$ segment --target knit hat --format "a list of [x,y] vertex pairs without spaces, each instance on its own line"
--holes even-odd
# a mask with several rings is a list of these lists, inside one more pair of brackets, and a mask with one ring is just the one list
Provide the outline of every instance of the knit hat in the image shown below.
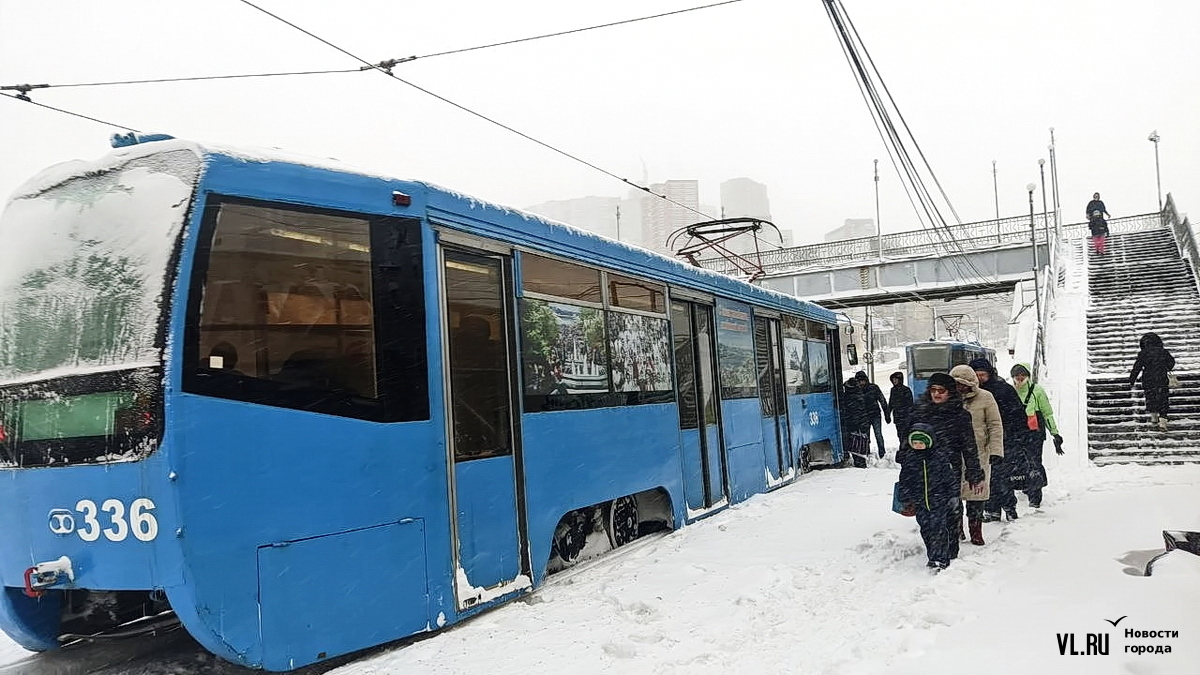
[[868,377],[865,371],[860,370],[855,373],[855,379],[862,381],[868,381]]
[[934,436],[933,429],[929,424],[918,423],[913,425],[907,437],[909,447],[915,450],[924,450],[932,448],[934,444]]
[[1026,377],[1030,377],[1030,373],[1027,367],[1023,364],[1018,363],[1012,367],[1010,371],[1010,375],[1015,378],[1019,375],[1022,375]]
[[989,374],[994,376],[996,372],[994,367],[988,359],[980,357],[970,361],[969,365],[972,370],[988,372]]
[[940,386],[945,388],[949,391],[955,391],[956,382],[955,379],[946,373],[937,372],[930,375],[928,379],[928,386]]

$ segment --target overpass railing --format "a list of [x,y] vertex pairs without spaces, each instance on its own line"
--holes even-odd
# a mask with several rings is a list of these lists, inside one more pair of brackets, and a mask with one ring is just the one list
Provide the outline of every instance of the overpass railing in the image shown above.
[[[943,228],[927,229],[793,247],[745,255],[751,260],[758,262],[766,276],[804,271],[811,268],[837,268],[851,265],[856,262],[873,263],[881,259],[899,259],[923,256],[938,256],[966,251],[976,251],[1030,242],[1030,219],[1028,215],[949,226]],[[1114,233],[1161,227],[1162,223],[1157,213],[1110,219],[1110,230]],[[1034,236],[1040,245],[1053,239],[1053,214],[1039,213],[1034,216]],[[719,256],[699,260],[703,268],[727,274],[740,274],[739,267]],[[1078,239],[1088,235],[1087,223],[1082,222],[1062,226],[1061,236],[1065,239]]]

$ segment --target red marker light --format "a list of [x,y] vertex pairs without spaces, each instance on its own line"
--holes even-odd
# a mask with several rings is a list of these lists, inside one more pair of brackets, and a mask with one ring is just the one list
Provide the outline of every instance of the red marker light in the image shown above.
[[411,206],[412,199],[410,195],[395,190],[392,194],[392,202],[394,206],[401,207]]

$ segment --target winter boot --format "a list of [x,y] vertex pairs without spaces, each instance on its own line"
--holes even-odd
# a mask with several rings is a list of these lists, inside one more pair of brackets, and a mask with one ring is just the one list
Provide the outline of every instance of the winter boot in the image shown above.
[[961,519],[958,523],[958,537],[960,541],[966,541],[967,537],[964,531]]
[[997,522],[1001,520],[1000,512],[985,511],[982,518],[982,522]]
[[981,546],[985,544],[985,542],[982,536],[982,520],[969,520],[968,525],[971,539],[970,540],[973,545]]
[[1164,431],[1168,431],[1168,425],[1166,417],[1160,416],[1157,423],[1159,430]]
[[1004,512],[1007,517],[1008,521],[1018,520],[1018,515],[1015,507],[1005,507]]

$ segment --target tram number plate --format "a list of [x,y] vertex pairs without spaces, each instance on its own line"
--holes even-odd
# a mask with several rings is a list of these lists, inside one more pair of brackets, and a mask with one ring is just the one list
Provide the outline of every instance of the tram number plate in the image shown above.
[[820,415],[818,411],[811,411],[808,413],[810,426],[815,426],[819,425],[820,421]]
[[156,538],[158,533],[158,523],[154,513],[156,507],[153,501],[147,498],[137,498],[128,504],[116,499],[107,499],[100,504],[88,499],[79,500],[73,510],[61,508],[50,510],[48,521],[49,528],[55,535],[65,536],[76,534],[85,542],[97,541],[101,536],[113,542],[125,541],[130,536],[140,541],[147,542]]

